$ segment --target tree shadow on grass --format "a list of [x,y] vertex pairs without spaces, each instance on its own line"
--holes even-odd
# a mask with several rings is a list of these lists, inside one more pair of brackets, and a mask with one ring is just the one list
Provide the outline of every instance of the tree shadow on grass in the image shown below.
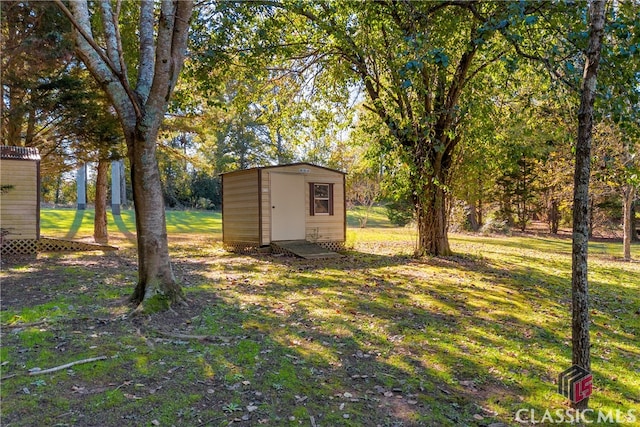
[[179,233],[222,234],[221,212],[209,211],[201,212],[185,210],[178,211],[168,210],[166,212],[168,227],[173,232]]
[[65,236],[65,238],[70,239],[74,238],[81,226],[86,212],[86,210],[76,210],[73,221],[68,231]]
[[[279,258],[275,261],[285,265],[298,276],[294,286],[283,282],[267,284],[273,297],[284,300],[297,287],[326,289],[332,297],[323,303],[330,307],[332,302],[341,301],[336,309],[386,318],[389,325],[395,325],[393,335],[403,335],[403,331],[420,329],[424,325],[439,325],[439,331],[472,328],[467,338],[481,346],[499,350],[493,356],[498,367],[510,367],[505,373],[504,368],[497,378],[517,377],[522,384],[533,383],[536,388],[553,387],[558,374],[571,364],[571,342],[570,258],[558,261],[555,257],[525,261],[525,254],[521,263],[496,264],[488,260],[469,257],[457,257],[416,260],[406,257],[393,257],[365,254],[342,261],[329,260],[314,262]],[[619,313],[633,313],[640,304],[637,289],[630,285],[622,287],[595,280],[591,282],[594,372],[600,375],[601,384],[624,397],[622,405],[637,403],[638,387],[633,387],[631,378],[621,378],[625,372],[619,366],[629,366],[637,355],[634,342],[640,331],[638,326],[622,320]],[[626,283],[632,279],[633,272],[622,273],[622,263],[617,266],[608,266],[605,271],[620,277]],[[435,282],[421,272],[435,266],[445,277],[443,282]],[[522,360],[512,360],[510,348],[529,349]],[[410,315],[395,313],[394,304],[409,310]],[[452,350],[448,345],[438,345],[441,355]],[[419,302],[421,294],[429,298],[427,306]],[[483,277],[484,285],[474,282],[478,273]],[[416,283],[424,281],[423,287],[397,285]],[[457,357],[464,361],[465,350],[461,347]],[[390,276],[388,267],[398,270]],[[415,310],[429,307],[426,312]],[[339,271],[349,271],[346,276]]]
[[[277,425],[371,426],[486,426],[496,422],[512,425],[515,410],[525,407],[541,410],[564,404],[552,381],[570,360],[570,349],[565,343],[570,322],[564,269],[552,274],[545,264],[535,266],[497,265],[488,260],[463,257],[417,260],[411,258],[353,254],[346,260],[318,262],[267,256],[241,256],[228,254],[213,258],[194,254],[174,260],[191,306],[143,318],[122,318],[111,288],[134,286],[112,278],[124,272],[134,277],[135,261],[115,255],[88,255],[79,260],[61,256],[55,266],[49,287],[33,280],[17,283],[17,276],[37,273],[38,263],[29,271],[11,270],[12,286],[37,287],[41,297],[34,305],[52,305],[69,311],[67,319],[55,328],[57,341],[49,336],[39,342],[38,352],[58,352],[59,339],[72,342],[96,335],[99,351],[114,350],[119,357],[110,359],[101,375],[99,367],[55,379],[59,390],[81,390],[103,385],[104,390],[87,393],[75,392],[69,405],[50,415],[64,421],[70,412],[95,417],[77,424],[110,426],[125,423],[148,424],[155,420],[177,425],[255,425],[266,422]],[[593,331],[628,348],[634,341],[614,317],[632,301],[608,302],[600,308],[609,325],[596,324]],[[16,396],[25,401],[24,387],[36,388],[31,380],[7,382],[10,409]],[[24,345],[18,342],[7,366],[30,363]],[[44,412],[17,414],[10,410],[8,417],[41,426]],[[604,300],[619,291],[606,283],[594,282],[594,295]],[[616,392],[625,399],[635,391],[628,378],[619,378]],[[609,365],[595,364],[594,372],[605,377],[608,366],[622,362],[612,349]],[[78,308],[85,305],[101,318],[112,309],[111,321],[105,322]],[[188,335],[211,337],[207,340],[189,339]],[[525,314],[539,311],[540,321]],[[171,338],[157,332],[185,335]],[[73,325],[67,331],[62,323]]]
[[132,243],[136,243],[136,235],[128,228],[121,215],[113,215],[113,220],[118,229],[125,237],[128,241]]

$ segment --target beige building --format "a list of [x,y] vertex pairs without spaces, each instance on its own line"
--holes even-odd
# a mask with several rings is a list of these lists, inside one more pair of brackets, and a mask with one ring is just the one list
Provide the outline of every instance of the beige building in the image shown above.
[[318,244],[332,250],[343,249],[346,232],[345,173],[335,170],[306,163],[297,163],[286,165],[254,168],[222,174],[222,194],[223,242],[228,249],[241,250],[269,245],[273,242],[281,241],[304,240]]
[[0,183],[2,187],[2,194],[0,194],[0,226],[2,234],[2,253],[35,253],[37,249],[37,242],[40,236],[40,156],[37,149],[32,147],[0,146]]

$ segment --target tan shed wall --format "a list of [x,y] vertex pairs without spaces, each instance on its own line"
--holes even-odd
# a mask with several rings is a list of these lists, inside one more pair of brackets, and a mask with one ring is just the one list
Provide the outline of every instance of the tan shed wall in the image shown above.
[[[337,172],[304,164],[302,165],[280,166],[276,168],[268,168],[262,169],[262,237],[261,245],[268,245],[271,241],[271,216],[270,183],[270,172],[281,173],[301,174],[300,169],[308,169],[309,173],[304,173],[305,181],[305,211],[306,237],[308,241],[327,242],[345,242],[345,213],[344,174]],[[310,215],[310,204],[309,183],[321,183],[334,184],[334,215]]]
[[[306,232],[308,241],[329,242],[344,242],[346,238],[345,233],[345,200],[344,175],[342,174],[319,168],[311,168],[312,172],[307,175],[305,180],[307,184],[306,188],[305,207],[307,215]],[[333,215],[310,215],[310,189],[308,183],[323,183],[334,184],[333,189]]]
[[38,239],[38,170],[36,161],[1,159],[0,164],[0,185],[13,185],[13,188],[0,196],[0,226],[10,232],[4,239]]
[[262,232],[261,245],[269,245],[271,242],[271,225],[272,201],[270,195],[270,187],[271,185],[270,174],[268,170],[261,170],[261,186],[260,190],[262,193],[262,219],[261,224]]
[[254,169],[231,174],[223,175],[223,201],[222,205],[223,223],[223,241],[226,243],[251,243],[260,244],[259,223],[259,212],[258,176],[259,170]]

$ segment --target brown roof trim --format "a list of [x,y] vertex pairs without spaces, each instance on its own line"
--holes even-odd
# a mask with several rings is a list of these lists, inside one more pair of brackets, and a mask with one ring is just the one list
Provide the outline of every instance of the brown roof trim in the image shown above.
[[296,162],[298,163],[293,163],[280,165],[257,167],[228,172],[219,175],[225,175],[254,170],[265,170],[282,168],[287,167],[304,166],[308,166],[323,169],[329,171],[346,175],[346,172],[344,172],[326,167],[313,164],[306,162]]
[[23,160],[32,160],[37,161],[41,160],[39,153],[37,148],[33,147],[9,146],[1,145],[0,148],[0,159]]

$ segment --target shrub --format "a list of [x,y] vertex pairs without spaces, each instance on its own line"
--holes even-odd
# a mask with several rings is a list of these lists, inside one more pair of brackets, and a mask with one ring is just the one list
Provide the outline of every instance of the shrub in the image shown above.
[[391,223],[397,226],[404,226],[408,224],[413,220],[414,214],[413,206],[407,201],[400,200],[391,202],[386,205],[387,217]]
[[484,234],[510,234],[511,230],[507,220],[490,217],[481,228],[481,232]]

